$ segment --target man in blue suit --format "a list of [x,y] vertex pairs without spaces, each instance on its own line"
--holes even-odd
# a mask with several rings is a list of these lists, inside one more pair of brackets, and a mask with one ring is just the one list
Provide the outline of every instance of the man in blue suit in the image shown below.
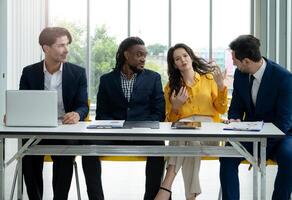
[[[56,90],[58,94],[58,116],[63,124],[74,124],[85,119],[88,113],[88,104],[87,83],[86,78],[85,69],[73,64],[66,62],[68,51],[68,46],[72,40],[70,33],[66,29],[58,27],[51,27],[43,29],[39,37],[39,42],[45,54],[45,59],[38,63],[33,64],[24,68],[22,74],[20,81],[20,90]],[[54,200],[63,200],[67,199],[71,183],[73,171],[73,166],[74,156],[52,156],[53,162],[53,186]],[[23,159],[23,169],[24,179],[26,184],[28,196],[30,200],[41,200],[43,197],[43,182],[42,175],[44,156],[25,156]],[[42,140],[40,144],[76,144],[77,141],[67,140]]]
[[[116,66],[112,72],[104,75],[100,78],[100,83],[97,97],[96,120],[116,120],[139,121],[164,121],[165,115],[165,105],[161,82],[161,78],[159,74],[150,70],[144,69],[147,52],[143,41],[137,37],[128,37],[120,45],[116,54]],[[153,200],[159,189],[164,167],[164,157],[148,157],[146,165],[146,188],[144,200]],[[104,199],[103,195],[100,175],[101,173],[100,161],[96,158],[92,157],[83,157],[83,163],[84,173],[91,177],[86,177],[87,186],[94,194],[97,190],[99,194],[95,193],[90,199],[100,200]],[[129,145],[164,145],[164,141],[129,141],[123,142],[115,141],[111,141],[110,144]],[[97,166],[93,168],[88,166]]]
[[[292,188],[292,74],[281,66],[261,56],[260,49],[260,41],[252,35],[241,35],[229,44],[232,51],[233,64],[237,66],[234,77],[234,86],[231,104],[228,113],[229,121],[257,121],[272,122],[286,135],[281,139],[268,139],[267,148],[267,158],[275,160],[278,164],[278,171],[276,177],[272,199],[275,200],[288,200],[291,194]],[[239,190],[238,167],[243,158],[220,158],[220,178],[223,195],[223,200],[240,200]],[[253,148],[251,143],[242,143],[249,152],[253,153]]]

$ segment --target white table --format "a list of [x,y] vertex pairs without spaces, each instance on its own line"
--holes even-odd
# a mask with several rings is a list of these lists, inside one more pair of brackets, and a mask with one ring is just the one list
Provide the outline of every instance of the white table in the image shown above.
[[[85,129],[91,122],[81,122],[74,125],[61,125],[55,128],[21,127],[8,127],[0,126],[0,200],[4,200],[4,194],[5,184],[4,175],[6,166],[16,159],[20,159],[25,155],[42,155],[46,154],[57,155],[104,155],[161,156],[200,156],[243,157],[249,161],[253,166],[254,176],[253,174],[254,194],[253,199],[257,199],[266,200],[266,152],[267,138],[274,138],[285,136],[277,127],[270,123],[265,123],[261,132],[239,131],[227,131],[223,130],[224,124],[218,123],[202,123],[201,129],[191,130],[179,130],[170,128],[170,123],[165,122],[161,123],[159,129],[136,128],[134,129]],[[232,146],[221,147],[215,146],[196,146],[192,147],[188,146],[184,147],[170,146],[130,146],[88,145],[35,145],[29,146],[29,144],[36,144],[42,139],[69,139],[92,140],[144,140],[148,141],[175,140],[219,141],[228,141]],[[29,138],[28,142],[24,145],[14,157],[7,161],[4,157],[4,138]],[[244,147],[239,142],[253,142],[254,149],[260,148],[260,156],[256,150],[253,154],[248,153]],[[258,181],[258,172],[261,172],[261,182]]]

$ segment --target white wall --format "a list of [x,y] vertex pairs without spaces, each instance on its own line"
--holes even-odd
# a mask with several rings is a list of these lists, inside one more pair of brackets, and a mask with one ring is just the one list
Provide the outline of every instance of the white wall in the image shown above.
[[6,85],[6,76],[7,56],[7,50],[6,52],[7,46],[7,0],[0,0],[0,116],[3,116],[4,111],[4,107],[5,103],[4,101]]
[[[4,106],[5,104],[4,99],[5,93],[4,93],[6,86],[6,80],[5,76],[6,72],[6,66],[7,58],[6,54],[7,44],[6,40],[7,34],[7,27],[6,29],[7,23],[7,0],[0,0],[0,123],[1,125],[2,118],[4,111]],[[1,181],[0,184],[1,188],[4,185],[5,188],[5,181]],[[1,152],[0,158],[3,159],[3,152]],[[1,170],[0,172],[1,180],[2,178],[3,173]],[[1,194],[0,198],[4,198]]]
[[15,0],[9,0],[8,7],[8,35],[7,39],[9,47],[7,53],[7,89],[18,89],[20,76],[21,76],[22,68],[33,63],[40,61],[41,57],[41,49],[38,43],[38,37],[40,32],[45,26],[45,1],[33,0],[27,0],[23,1]]
[[[5,104],[4,99],[5,89],[18,89],[19,81],[23,67],[33,63],[38,62],[41,58],[41,49],[38,44],[38,37],[40,32],[45,26],[45,7],[46,1],[44,0],[0,0],[0,75],[0,119],[2,122],[2,116],[5,111],[4,106]],[[14,172],[15,162],[14,162],[5,170],[5,199],[8,199],[12,183],[12,176]],[[17,149],[17,139],[6,139],[5,144],[5,159],[7,160],[13,156]],[[3,72],[6,73],[7,78],[3,78]],[[15,190],[14,199],[18,198]]]

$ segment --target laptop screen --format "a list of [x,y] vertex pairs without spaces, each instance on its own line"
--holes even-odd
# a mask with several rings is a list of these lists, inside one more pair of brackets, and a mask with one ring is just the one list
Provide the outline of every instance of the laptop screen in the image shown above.
[[37,90],[6,90],[6,126],[34,126],[41,127],[58,126],[57,98],[57,91]]

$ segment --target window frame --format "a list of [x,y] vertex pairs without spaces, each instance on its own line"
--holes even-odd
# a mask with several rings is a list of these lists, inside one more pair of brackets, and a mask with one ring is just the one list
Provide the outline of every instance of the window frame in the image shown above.
[[[90,70],[91,64],[91,54],[90,31],[90,24],[91,20],[90,16],[91,12],[90,8],[90,4],[92,0],[86,0],[87,7],[86,20],[87,18],[86,29],[86,37],[85,42],[86,40],[85,67],[87,75],[87,80],[88,88],[90,88],[91,78]],[[213,58],[214,51],[213,46],[213,1],[216,1],[214,0],[209,0],[209,36],[208,34],[209,39],[208,52],[209,56],[209,60],[212,60]],[[171,46],[172,42],[172,0],[168,0],[168,35],[167,34],[168,40],[168,48]],[[255,32],[255,25],[254,20],[255,14],[255,5],[257,0],[250,0],[250,15],[251,13],[250,20],[250,32],[251,34]],[[127,33],[129,37],[131,34],[131,4],[132,0],[128,0],[127,3],[127,22],[125,22],[125,24],[127,23]],[[46,2],[46,25],[48,25],[49,24],[50,16],[49,6],[50,0],[45,0]],[[95,108],[95,105],[91,105],[90,108],[93,109]],[[89,97],[91,96],[90,91],[88,91]]]

